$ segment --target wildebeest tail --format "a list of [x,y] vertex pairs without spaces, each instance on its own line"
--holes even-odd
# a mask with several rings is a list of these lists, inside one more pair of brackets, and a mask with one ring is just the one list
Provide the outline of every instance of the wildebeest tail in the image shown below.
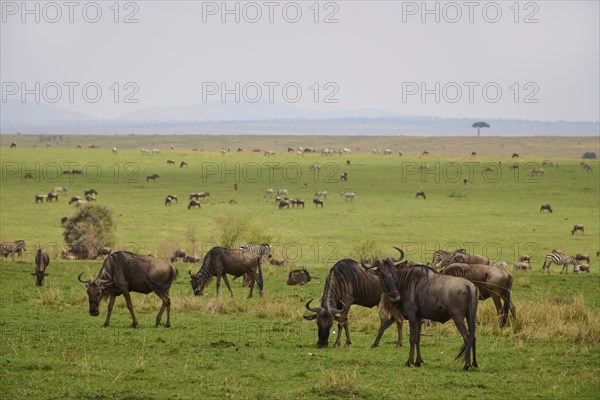
[[457,359],[465,355],[469,355],[474,347],[475,345],[476,318],[479,295],[479,291],[475,286],[475,292],[471,294],[471,287],[467,287],[468,295],[468,308],[469,306],[468,315],[468,330],[469,336],[466,345],[467,346],[463,345],[460,351],[457,355],[455,359]]

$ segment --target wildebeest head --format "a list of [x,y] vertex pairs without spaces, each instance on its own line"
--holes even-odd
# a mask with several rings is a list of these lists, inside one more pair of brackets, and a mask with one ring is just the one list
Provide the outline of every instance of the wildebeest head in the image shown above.
[[50,274],[46,273],[43,271],[36,270],[36,272],[31,274],[33,275],[31,276],[36,276],[36,286],[43,286],[43,281],[44,277],[49,275]]
[[391,303],[398,303],[402,300],[397,285],[397,267],[396,263],[400,262],[404,257],[404,251],[398,247],[393,247],[400,252],[400,257],[396,259],[391,257],[381,260],[376,260],[371,263],[367,263],[364,256],[361,260],[361,264],[364,268],[374,270],[376,271],[378,275],[390,302]]
[[190,269],[189,272],[191,279],[191,285],[195,296],[203,296],[203,291],[210,279],[208,276],[200,272],[193,274]]
[[91,316],[99,316],[99,304],[101,300],[108,292],[108,287],[112,284],[112,280],[99,279],[83,281],[80,277],[84,274],[82,273],[78,275],[78,280],[86,285],[89,303],[89,312]]
[[341,323],[345,321],[345,318],[341,315],[347,310],[347,306],[342,302],[342,309],[321,308],[323,307],[311,308],[310,303],[314,300],[312,299],[306,303],[306,309],[314,313],[314,314],[303,317],[307,320],[317,320],[318,334],[318,339],[317,346],[320,348],[328,347],[328,340],[331,328],[333,324],[334,320]]

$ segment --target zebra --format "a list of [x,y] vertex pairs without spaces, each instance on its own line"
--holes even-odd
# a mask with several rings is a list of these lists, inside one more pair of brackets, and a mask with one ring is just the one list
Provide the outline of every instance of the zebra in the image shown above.
[[270,245],[267,243],[266,243],[258,245],[246,244],[240,246],[240,250],[243,250],[252,251],[255,253],[260,257],[265,256],[265,254],[268,258],[272,257]]
[[432,264],[434,267],[443,266],[447,265],[448,263],[455,254],[460,253],[466,254],[466,249],[457,249],[459,250],[452,251],[436,250],[433,254]]
[[549,269],[551,264],[554,263],[558,265],[562,265],[563,267],[561,271],[561,275],[563,272],[568,272],[568,265],[572,264],[574,268],[574,272],[579,273],[580,270],[578,261],[575,258],[563,253],[556,252],[552,252],[545,256],[545,261],[542,267],[542,271],[545,270],[550,273]]
[[26,249],[26,244],[24,240],[19,240],[12,242],[6,242],[0,243],[0,253],[6,260],[9,254],[13,254],[12,257],[14,260],[14,253],[18,254],[21,259],[22,257],[22,251]]

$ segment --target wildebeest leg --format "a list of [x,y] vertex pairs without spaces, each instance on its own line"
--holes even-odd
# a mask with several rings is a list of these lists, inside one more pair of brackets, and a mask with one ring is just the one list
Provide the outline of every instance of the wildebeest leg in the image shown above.
[[343,330],[343,324],[342,322],[338,322],[338,330],[335,343],[334,343],[333,347],[336,347],[340,345],[342,332]]
[[163,311],[166,309],[167,311],[167,318],[166,322],[165,327],[170,327],[170,307],[171,303],[170,298],[168,292],[155,292],[162,300],[163,302],[158,314],[157,313],[156,322],[156,326],[159,326],[162,316]]
[[[229,291],[231,296],[233,297],[233,293],[229,282],[227,277],[226,274],[223,274],[222,277]],[[218,295],[218,290],[220,282],[220,277],[218,277],[217,284],[217,293]]]
[[464,322],[464,316],[453,317],[456,326],[463,338],[464,343],[465,355],[465,361],[464,370],[468,370],[471,365],[469,352],[467,352],[469,336],[467,329]]
[[495,293],[494,292],[491,296],[495,306],[497,312],[497,316],[499,317],[501,327],[505,325],[507,316],[503,311],[502,305],[499,296]]
[[406,367],[411,367],[414,363],[414,349],[416,345],[416,344],[417,329],[419,325],[420,327],[421,321],[417,320],[409,320],[410,332],[410,344],[409,357],[406,363],[405,364]]
[[132,326],[133,328],[137,328],[138,324],[134,311],[133,306],[131,299],[130,293],[127,291],[123,291],[123,295],[125,298],[127,305],[128,308],[132,317]]
[[103,325],[104,327],[108,327],[110,323],[110,319],[111,317],[112,311],[116,297],[115,295],[111,295],[110,299],[109,299],[107,316],[105,321]]
[[423,321],[422,319],[418,321],[416,329],[416,339],[415,337],[416,345],[416,349],[417,355],[415,365],[419,368],[423,362],[423,360],[421,356],[420,348],[421,332]]
[[347,317],[348,313],[347,312],[344,314],[342,314],[343,321],[343,326],[346,336],[346,341],[345,345],[349,347],[352,343],[350,335],[349,326],[349,322]]

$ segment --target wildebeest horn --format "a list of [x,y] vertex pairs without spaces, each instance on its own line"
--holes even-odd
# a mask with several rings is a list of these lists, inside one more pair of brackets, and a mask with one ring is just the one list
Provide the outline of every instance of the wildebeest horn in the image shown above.
[[400,257],[396,259],[394,258],[392,258],[392,261],[395,263],[400,261],[404,258],[405,254],[403,250],[401,248],[394,246],[394,248],[400,252]]
[[321,307],[316,308],[312,308],[311,309],[310,304],[314,299],[314,298],[310,300],[306,303],[306,308],[310,311],[314,312],[318,314],[323,310]]
[[192,274],[192,270],[190,269],[189,268],[188,272],[190,276],[194,275]]
[[345,303],[341,301],[340,302],[342,305],[342,309],[330,309],[331,315],[340,314],[346,311],[347,309],[347,307]]
[[84,273],[83,272],[79,274],[77,278],[78,278],[78,280],[82,283],[87,284],[92,281],[90,280],[85,281],[81,280],[81,277]]

